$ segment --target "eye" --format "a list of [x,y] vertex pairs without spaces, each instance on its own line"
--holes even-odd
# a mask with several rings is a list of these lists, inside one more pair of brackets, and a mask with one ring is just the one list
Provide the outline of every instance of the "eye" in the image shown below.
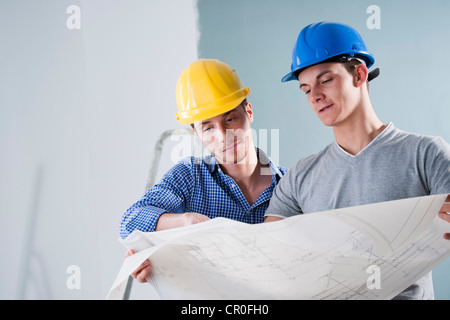
[[322,86],[324,84],[326,84],[332,81],[334,79],[332,78],[328,78],[330,79],[326,79],[321,82]]
[[308,94],[310,93],[310,89],[307,90],[306,88],[302,86],[300,89],[303,93]]

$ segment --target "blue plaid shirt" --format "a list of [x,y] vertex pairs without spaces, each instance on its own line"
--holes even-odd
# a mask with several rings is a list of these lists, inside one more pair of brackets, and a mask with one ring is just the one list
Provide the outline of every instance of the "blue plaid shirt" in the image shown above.
[[147,232],[154,231],[160,215],[167,212],[175,213],[194,212],[201,213],[211,218],[222,217],[253,224],[264,222],[264,215],[275,187],[282,175],[286,173],[287,169],[273,164],[264,152],[256,148],[260,162],[269,164],[272,176],[272,184],[264,190],[252,206],[248,203],[240,189],[233,179],[223,172],[212,155],[199,158],[193,157],[188,157],[181,160],[165,174],[160,182],[152,187],[141,199],[134,204],[124,213],[120,226],[120,237],[125,238],[135,229]]

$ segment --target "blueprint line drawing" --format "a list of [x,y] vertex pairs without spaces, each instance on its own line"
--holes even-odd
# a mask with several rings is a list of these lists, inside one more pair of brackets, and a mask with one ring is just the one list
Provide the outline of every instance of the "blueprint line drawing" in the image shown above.
[[[438,218],[437,214],[447,195],[434,195],[352,207],[295,216],[275,222],[250,225],[222,218],[218,218],[192,226],[152,233],[134,232],[121,243],[127,248],[135,250],[136,254],[126,259],[108,295],[107,299],[120,299],[123,289],[123,282],[145,259],[150,258],[152,268],[148,281],[161,299],[232,299],[236,300],[259,299],[391,299],[427,273],[450,256],[450,242],[441,236],[448,231],[448,223]],[[380,269],[380,289],[371,289],[367,284],[370,265]]]

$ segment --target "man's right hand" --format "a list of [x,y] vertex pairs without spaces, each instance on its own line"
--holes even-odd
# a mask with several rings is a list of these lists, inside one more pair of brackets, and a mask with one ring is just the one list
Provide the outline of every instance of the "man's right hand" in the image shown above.
[[[193,212],[187,212],[182,214],[169,213],[165,213],[161,215],[157,223],[155,231],[157,231],[190,225],[210,220],[210,218],[202,214],[197,213]],[[149,274],[151,268],[149,259],[147,259],[130,275],[139,282],[142,283],[148,282],[146,278]],[[136,253],[132,250],[130,250],[125,253],[125,258],[126,258]]]
[[[131,275],[132,277],[138,281],[138,282],[143,283],[147,282],[146,276],[150,273],[151,268],[149,259],[146,259]],[[130,250],[126,252],[125,257],[126,258],[134,254],[134,250]]]

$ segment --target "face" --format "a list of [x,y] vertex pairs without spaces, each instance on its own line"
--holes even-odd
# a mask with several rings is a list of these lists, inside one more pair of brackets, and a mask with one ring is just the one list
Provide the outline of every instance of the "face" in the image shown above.
[[318,65],[312,66],[301,72],[298,77],[300,88],[306,95],[310,106],[324,125],[336,127],[354,118],[357,114],[358,106],[361,101],[360,81],[353,76],[347,71],[342,63],[324,63]]
[[253,120],[252,106],[248,103],[245,107],[239,106],[228,112],[218,116],[194,124],[194,130],[196,135],[199,139],[216,158],[219,163],[228,164],[241,163],[247,156],[249,148],[252,143],[252,137],[251,124]]

